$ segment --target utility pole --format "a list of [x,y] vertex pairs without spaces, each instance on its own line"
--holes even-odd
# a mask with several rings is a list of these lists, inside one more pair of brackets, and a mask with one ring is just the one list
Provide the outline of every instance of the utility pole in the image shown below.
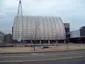
[[37,21],[35,21],[35,36],[34,47],[34,52],[35,50],[35,46],[36,42],[37,30]]

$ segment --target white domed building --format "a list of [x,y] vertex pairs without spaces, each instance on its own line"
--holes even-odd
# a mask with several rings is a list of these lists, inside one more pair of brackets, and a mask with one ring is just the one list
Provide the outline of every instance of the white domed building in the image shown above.
[[14,18],[13,31],[13,40],[20,41],[36,41],[34,40],[41,41],[52,41],[65,40],[66,38],[66,36],[64,24],[61,18],[59,17],[43,16],[45,17],[41,16],[21,16],[23,17],[19,16],[17,16]]

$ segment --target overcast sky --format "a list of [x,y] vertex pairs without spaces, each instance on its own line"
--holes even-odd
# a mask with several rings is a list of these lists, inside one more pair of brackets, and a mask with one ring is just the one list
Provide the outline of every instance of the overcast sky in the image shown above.
[[[23,15],[34,16],[58,16],[62,18],[63,22],[69,22],[71,25],[71,30],[73,30],[80,29],[78,28],[85,25],[85,0],[22,0],[23,14]],[[11,28],[13,24],[14,17],[17,15],[18,3],[19,0],[0,0],[0,31],[2,31],[6,33],[11,33],[12,28],[11,30]]]

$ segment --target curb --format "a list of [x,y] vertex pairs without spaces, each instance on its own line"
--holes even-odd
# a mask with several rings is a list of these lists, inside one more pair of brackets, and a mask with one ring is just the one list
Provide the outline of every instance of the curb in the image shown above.
[[0,53],[1,54],[25,54],[29,53],[27,54],[34,53],[48,53],[52,52],[50,53],[55,52],[63,52],[76,51],[84,51],[85,49],[77,49],[73,50],[68,50],[56,51],[43,51],[37,52],[39,51],[27,52],[17,52],[13,53],[15,52],[10,53],[12,52]]

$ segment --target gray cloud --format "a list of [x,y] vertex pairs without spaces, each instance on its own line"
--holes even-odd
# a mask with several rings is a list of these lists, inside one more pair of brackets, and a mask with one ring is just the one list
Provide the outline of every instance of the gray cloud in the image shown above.
[[[22,0],[23,11],[23,15],[27,15],[31,16],[29,15],[38,16],[60,16],[63,20],[64,22],[68,22],[68,20],[71,24],[71,30],[73,30],[78,29],[80,26],[84,25],[85,18],[83,17],[85,17],[85,13],[84,10],[85,12],[85,7],[84,7],[85,5],[84,0]],[[17,12],[18,4],[18,0],[4,0],[3,3],[3,7],[2,5],[3,9],[2,7],[2,12],[0,12],[1,13],[2,13],[0,17],[2,18],[4,17],[3,21],[1,18],[0,21],[0,29],[5,32],[7,32],[5,33],[11,32],[11,28],[13,24],[13,18],[16,16]],[[4,29],[1,28],[3,27]]]

